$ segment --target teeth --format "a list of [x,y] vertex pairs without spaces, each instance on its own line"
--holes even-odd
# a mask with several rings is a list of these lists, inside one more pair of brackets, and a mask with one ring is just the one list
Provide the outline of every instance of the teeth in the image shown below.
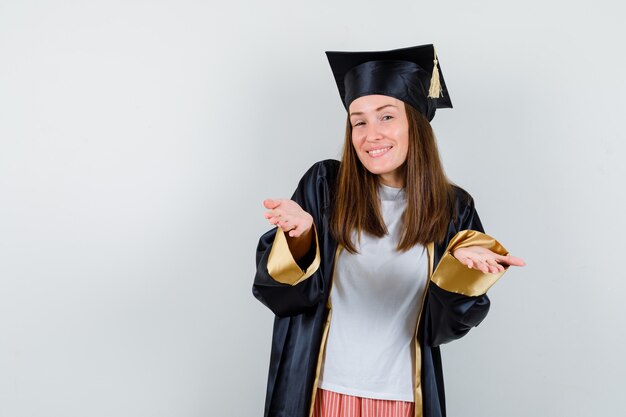
[[376,155],[386,151],[389,149],[390,149],[390,147],[387,147],[385,148],[369,151],[367,152],[372,155]]

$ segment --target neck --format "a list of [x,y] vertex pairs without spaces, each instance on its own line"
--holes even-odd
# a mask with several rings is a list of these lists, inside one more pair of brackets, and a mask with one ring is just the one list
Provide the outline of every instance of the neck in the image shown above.
[[379,175],[379,179],[380,183],[381,183],[388,186],[396,188],[403,188],[404,184],[403,178],[397,175],[394,175],[390,173],[391,174],[381,174]]

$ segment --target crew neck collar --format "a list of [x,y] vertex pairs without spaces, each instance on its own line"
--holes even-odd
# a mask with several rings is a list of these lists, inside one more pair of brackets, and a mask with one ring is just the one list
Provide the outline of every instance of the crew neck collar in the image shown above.
[[393,187],[380,183],[379,184],[378,190],[380,201],[402,201],[406,199],[404,189],[400,187]]

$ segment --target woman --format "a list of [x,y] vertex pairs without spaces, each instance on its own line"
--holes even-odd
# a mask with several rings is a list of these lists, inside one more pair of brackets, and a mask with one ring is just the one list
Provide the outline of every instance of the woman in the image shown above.
[[510,265],[522,266],[525,262],[510,255],[497,241],[484,233],[470,194],[447,181],[442,169],[430,123],[437,107],[451,107],[432,44],[390,51],[353,53],[327,52],[348,117],[342,162],[327,160],[316,163],[305,173],[291,199],[264,200],[268,223],[278,226],[261,237],[257,251],[257,270],[252,293],[276,314],[265,408],[267,417],[446,416],[439,345],[459,338],[483,320],[490,306],[486,292]]

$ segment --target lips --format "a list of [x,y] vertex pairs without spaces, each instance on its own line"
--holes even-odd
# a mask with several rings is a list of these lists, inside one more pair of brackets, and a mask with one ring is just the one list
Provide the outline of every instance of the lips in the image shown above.
[[383,155],[389,151],[392,147],[393,146],[388,146],[386,147],[378,148],[370,150],[367,151],[368,155],[369,155],[374,158],[379,157]]

